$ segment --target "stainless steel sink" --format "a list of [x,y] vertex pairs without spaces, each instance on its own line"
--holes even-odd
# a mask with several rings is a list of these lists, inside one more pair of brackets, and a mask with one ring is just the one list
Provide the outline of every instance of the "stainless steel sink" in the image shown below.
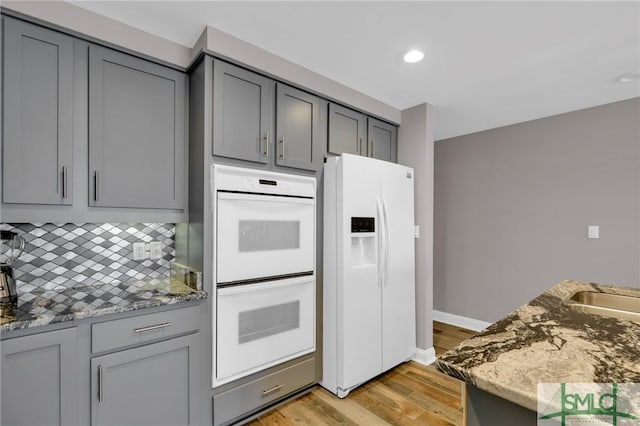
[[615,318],[640,322],[640,297],[627,296],[623,295],[595,292],[594,291],[581,291],[576,293],[568,299],[566,303],[570,309],[577,311]]

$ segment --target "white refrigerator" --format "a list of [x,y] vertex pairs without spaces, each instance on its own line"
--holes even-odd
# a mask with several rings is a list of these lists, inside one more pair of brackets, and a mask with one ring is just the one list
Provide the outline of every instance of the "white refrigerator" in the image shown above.
[[323,378],[320,385],[342,398],[346,396],[352,389],[385,371],[411,358],[416,351],[414,231],[414,187],[413,168],[356,155],[343,154],[339,157],[329,158],[324,167],[323,345]]

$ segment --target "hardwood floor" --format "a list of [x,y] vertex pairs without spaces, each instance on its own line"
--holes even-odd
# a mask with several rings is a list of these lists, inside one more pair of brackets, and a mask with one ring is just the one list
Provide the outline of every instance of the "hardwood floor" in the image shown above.
[[[427,366],[411,361],[401,365],[355,389],[345,399],[340,399],[318,385],[307,394],[280,406],[249,423],[250,426],[329,425],[340,425],[351,426],[356,425],[379,426],[397,425],[450,426],[463,426],[464,415],[465,386],[462,382],[440,373],[433,365]],[[437,355],[447,350],[475,334],[471,331],[441,323],[434,322],[434,344]]]
[[477,333],[470,330],[447,324],[434,321],[433,326],[434,346],[436,353],[436,357],[443,353],[456,346],[463,341],[473,336]]

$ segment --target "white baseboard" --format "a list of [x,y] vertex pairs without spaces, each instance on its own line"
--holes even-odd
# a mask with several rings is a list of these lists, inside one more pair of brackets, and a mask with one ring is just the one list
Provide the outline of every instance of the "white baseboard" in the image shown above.
[[424,365],[429,365],[435,362],[436,358],[435,351],[434,347],[431,347],[427,349],[416,348],[416,352],[413,357],[412,360]]
[[434,310],[433,313],[433,319],[440,322],[453,325],[464,328],[474,331],[478,332],[483,330],[493,323],[491,323],[470,318],[458,315],[440,311]]

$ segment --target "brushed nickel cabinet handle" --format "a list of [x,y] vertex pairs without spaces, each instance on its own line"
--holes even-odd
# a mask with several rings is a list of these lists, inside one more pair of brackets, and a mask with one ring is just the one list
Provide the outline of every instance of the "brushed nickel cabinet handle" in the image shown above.
[[169,327],[172,325],[169,321],[164,323],[156,324],[148,326],[137,328],[136,328],[132,331],[135,333],[141,333],[145,332],[164,328]]
[[265,142],[265,148],[263,151],[263,155],[265,155],[268,159],[269,155],[269,133],[268,130],[263,138],[263,139]]
[[268,395],[281,389],[285,386],[281,384],[280,384],[278,385],[277,385],[272,388],[265,390],[262,391],[262,395],[263,397]]
[[63,165],[62,170],[62,199],[66,199],[68,195],[68,190],[67,183],[68,179],[67,174],[67,167]]
[[370,144],[371,150],[371,154],[368,156],[373,157],[374,157],[374,143],[373,139],[371,139]]
[[281,148],[280,158],[283,159],[285,158],[285,139],[283,135],[280,140]]
[[358,154],[362,155],[362,138],[359,138],[359,142],[357,148]]
[[99,174],[97,170],[95,170],[94,173],[94,201],[98,201],[99,197],[98,198]]
[[102,403],[103,399],[103,370],[102,366],[98,366],[98,402]]

